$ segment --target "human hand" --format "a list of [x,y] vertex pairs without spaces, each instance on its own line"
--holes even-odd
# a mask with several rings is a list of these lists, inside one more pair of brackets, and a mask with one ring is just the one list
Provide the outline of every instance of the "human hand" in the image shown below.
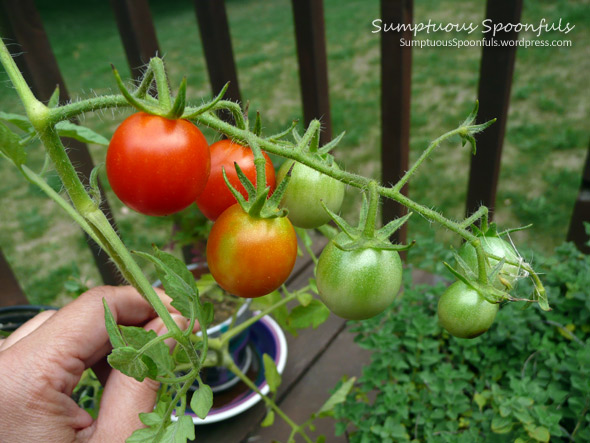
[[[0,341],[0,442],[115,442],[124,441],[135,430],[143,426],[138,417],[140,412],[150,412],[154,406],[159,383],[150,379],[139,382],[109,367],[105,359],[111,348],[105,325],[102,299],[105,299],[118,324],[143,327],[163,335],[167,330],[147,301],[133,287],[115,287],[103,286],[92,289],[58,311],[45,311],[24,324],[6,339]],[[99,415],[95,420],[72,399],[71,395],[84,370],[92,366],[104,386]],[[170,299],[159,289],[159,294],[167,306],[177,324],[184,330],[189,322],[169,306]]]

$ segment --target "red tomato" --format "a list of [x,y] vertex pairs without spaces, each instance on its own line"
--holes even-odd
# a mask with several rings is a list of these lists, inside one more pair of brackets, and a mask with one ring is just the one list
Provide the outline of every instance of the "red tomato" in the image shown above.
[[210,169],[210,156],[207,141],[199,129],[187,120],[171,120],[141,112],[132,115],[122,122],[113,135],[106,155],[106,171],[109,182],[114,192],[123,203],[132,209],[143,214],[157,216],[172,214],[189,206],[203,190],[207,182]]
[[[256,185],[256,173],[253,154],[250,149],[227,140],[222,140],[210,145],[211,159],[211,170],[209,179],[204,190],[196,200],[198,207],[207,218],[214,221],[228,208],[237,202],[224,180],[222,170],[224,168],[229,181],[243,196],[247,198],[247,193],[237,177],[234,162],[238,164],[246,176],[252,183]],[[263,153],[266,160],[266,185],[271,188],[271,194],[275,187],[275,172],[271,161],[267,154]]]
[[279,288],[286,280],[292,271],[297,254],[297,241],[295,231],[289,220],[285,217],[269,219],[255,218],[246,213],[239,204],[235,204],[222,213],[213,226],[209,236],[206,250],[208,265],[211,273],[219,285],[232,294],[246,298],[263,296]]

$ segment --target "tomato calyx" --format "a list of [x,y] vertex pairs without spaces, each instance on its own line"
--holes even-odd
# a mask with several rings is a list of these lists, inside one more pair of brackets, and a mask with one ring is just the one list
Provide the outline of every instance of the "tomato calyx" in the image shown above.
[[[501,238],[511,232],[528,228],[529,226],[498,232],[496,224],[491,222],[488,226],[487,220],[483,220],[482,227],[473,226],[471,227],[478,241],[476,241],[462,245],[458,252],[454,252],[454,256],[458,269],[454,268],[446,262],[444,264],[455,277],[477,292],[490,303],[499,303],[503,301],[528,301],[527,307],[536,301],[542,310],[550,310],[546,295],[546,291],[537,275],[530,265],[524,261],[512,243]],[[533,283],[533,292],[530,299],[513,298],[510,294],[518,280],[529,277]]]
[[[260,190],[249,180],[240,167],[237,162],[233,162],[239,180],[246,191],[248,195],[247,199],[230,183],[224,167],[222,170],[223,177],[226,185],[244,211],[254,218],[262,218],[267,219],[283,217],[287,216],[288,210],[278,207],[283,196],[291,176],[291,169],[287,174],[285,178],[277,187],[274,193],[269,197],[270,189],[267,185],[264,189]],[[266,183],[266,178],[264,177],[261,183]],[[263,176],[265,168],[261,168]],[[257,183],[259,181],[257,176]]]
[[363,193],[363,199],[358,227],[354,227],[345,221],[344,219],[333,212],[322,202],[322,206],[332,219],[345,235],[338,236],[338,239],[334,241],[335,246],[344,251],[351,251],[371,248],[377,250],[402,251],[407,250],[415,244],[415,240],[407,245],[391,244],[390,237],[412,216],[411,212],[402,217],[393,220],[383,227],[377,230],[375,228],[376,217],[379,204],[379,196],[377,192],[377,183],[373,180],[369,185],[369,200]]
[[[170,87],[162,59],[158,57],[153,57],[150,61],[146,71],[143,76],[139,86],[132,92],[126,87],[117,69],[111,65],[117,86],[122,94],[130,104],[139,111],[173,120],[180,119],[190,119],[195,117],[214,108],[220,102],[228,88],[229,83],[225,85],[219,94],[211,101],[202,105],[197,108],[192,108],[189,114],[185,114],[185,109],[187,105],[186,96],[187,82],[186,77],[183,77],[175,96],[171,97]],[[157,94],[157,99],[150,94],[155,80]]]

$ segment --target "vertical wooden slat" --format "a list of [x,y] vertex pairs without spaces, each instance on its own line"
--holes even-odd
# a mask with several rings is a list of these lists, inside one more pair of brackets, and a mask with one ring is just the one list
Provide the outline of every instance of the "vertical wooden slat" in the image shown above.
[[[218,94],[226,83],[230,82],[225,98],[229,100],[241,102],[241,98],[228,21],[224,0],[195,0],[194,4],[201,38],[213,94]],[[231,122],[231,115],[224,113],[221,117]]]
[[[16,56],[15,61],[35,94],[41,101],[47,101],[58,84],[60,88],[60,102],[67,102],[69,97],[65,83],[62,77],[40,17],[33,0],[2,0],[1,7],[4,34],[2,37],[7,38],[11,52]],[[88,185],[88,178],[93,167],[93,162],[86,145],[74,139],[61,138],[68,150],[68,154],[84,183]],[[87,237],[93,256],[104,282],[108,284],[115,284],[121,281],[120,274],[104,252],[101,253],[97,245]],[[102,208],[111,222],[114,223],[108,203],[105,198]]]
[[573,211],[567,236],[567,240],[575,243],[579,250],[590,255],[590,246],[587,244],[590,239],[585,230],[584,222],[590,223],[590,146],[589,146],[584,169],[579,193]]
[[[400,39],[411,42],[412,34],[409,30],[400,32],[382,32],[381,37],[381,125],[382,129],[381,146],[382,182],[386,184],[395,183],[407,171],[409,163],[410,111],[412,51],[410,46],[402,45]],[[410,24],[413,20],[413,0],[381,0],[381,18],[384,24]],[[406,214],[407,209],[398,203],[388,199],[383,202],[382,215],[384,223]],[[406,224],[394,234],[393,242],[405,243],[407,234]],[[407,184],[401,191],[407,196],[408,190]]]
[[306,127],[314,119],[320,119],[322,123],[322,132],[320,136],[320,143],[324,144],[332,139],[332,128],[329,97],[326,44],[323,5],[323,0],[292,0],[299,70],[300,84],[304,118]]
[[[503,42],[515,41],[519,35],[515,32],[502,32],[493,37],[487,34],[486,39],[491,45],[494,41],[499,42],[499,46],[484,46],[482,53],[478,95],[480,108],[477,120],[479,124],[497,117],[497,122],[477,136],[477,154],[471,158],[471,164],[466,209],[467,214],[471,214],[483,204],[490,209],[490,218],[494,209],[504,136],[507,121],[516,50],[516,46],[500,46]],[[487,0],[486,18],[491,19],[493,23],[519,23],[522,9],[522,0]]]
[[148,1],[146,0],[111,0],[111,6],[115,15],[116,21],[126,54],[133,78],[137,79],[141,77],[143,68],[149,61],[153,57],[160,53],[157,39]]
[[5,306],[11,306],[25,304],[29,304],[19,284],[2,252],[0,248],[0,307]]

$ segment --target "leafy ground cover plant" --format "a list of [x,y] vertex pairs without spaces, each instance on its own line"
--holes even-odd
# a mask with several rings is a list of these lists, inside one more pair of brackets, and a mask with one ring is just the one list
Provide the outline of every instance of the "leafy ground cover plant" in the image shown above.
[[[106,328],[113,348],[108,360],[112,367],[139,381],[150,378],[161,383],[157,406],[152,413],[139,415],[146,427],[135,432],[128,442],[164,441],[174,435],[177,442],[195,437],[192,419],[183,414],[189,406],[201,419],[207,415],[212,405],[212,389],[200,378],[201,370],[207,366],[224,365],[254,391],[260,392],[231,359],[228,350],[229,340],[267,314],[277,314],[289,330],[316,325],[325,319],[328,308],[347,318],[368,318],[384,310],[392,297],[390,293],[376,300],[356,290],[350,290],[344,307],[333,301],[332,271],[347,263],[353,276],[362,283],[367,275],[377,280],[389,271],[372,272],[384,257],[392,257],[395,281],[391,282],[391,293],[397,293],[402,270],[397,251],[408,249],[411,245],[394,245],[388,238],[410,218],[411,213],[378,229],[376,223],[381,198],[390,198],[465,239],[473,249],[475,260],[472,266],[457,254],[457,265],[447,267],[462,285],[490,304],[523,300],[549,311],[545,288],[532,267],[517,256],[485,250],[485,239],[506,235],[508,231],[498,233],[495,226],[488,222],[488,208],[482,207],[463,221],[455,221],[403,195],[401,189],[436,148],[453,137],[458,137],[476,153],[475,135],[494,123],[475,124],[477,106],[459,126],[434,140],[399,181],[392,186],[383,186],[373,180],[336,167],[331,152],[341,140],[342,135],[323,146],[319,145],[320,121],[312,121],[303,134],[298,132],[296,123],[278,134],[263,135],[260,114],[251,125],[247,108],[222,99],[225,89],[215,98],[197,107],[187,104],[185,78],[174,96],[160,58],[151,59],[140,85],[129,90],[113,67],[114,77],[121,94],[95,97],[62,105],[58,104],[58,90],[46,105],[34,97],[3,43],[0,47],[0,59],[25,108],[26,116],[2,113],[0,153],[31,183],[37,186],[59,206],[109,255],[127,281],[143,295],[166,325],[168,332],[159,337],[140,328],[118,326],[108,306],[104,304]],[[238,202],[222,213],[212,228],[207,249],[210,268],[219,283],[244,297],[264,297],[267,306],[258,314],[216,338],[208,338],[206,330],[213,320],[213,305],[200,297],[197,282],[181,260],[156,248],[151,254],[143,251],[131,253],[111,226],[100,207],[102,197],[97,180],[98,166],[91,174],[88,188],[82,184],[59,137],[63,135],[105,143],[105,139],[89,129],[73,124],[69,120],[84,113],[129,105],[165,126],[179,124],[192,130],[192,125],[206,126],[252,150],[256,180],[249,179],[236,162],[235,173],[246,192],[247,198],[231,184],[226,171],[222,169],[225,184]],[[331,239],[330,254],[337,256],[337,263],[321,257],[317,261],[322,270],[304,289],[292,292],[280,287],[288,277],[296,252],[295,232],[288,218],[288,209],[282,206],[294,165],[272,194],[266,179],[266,160],[263,151],[284,157],[362,192],[364,199],[357,228],[352,226],[323,203],[323,209],[342,231],[324,229]],[[134,190],[132,209],[153,214],[169,214],[186,207],[184,199],[175,208],[160,206],[168,200],[160,194],[155,210],[143,210],[141,206],[154,189],[166,193],[164,175],[176,173],[168,164],[171,157],[166,155],[161,161],[141,162],[154,154],[134,144],[130,153],[115,161],[140,164],[141,177],[131,173],[124,184]],[[272,397],[262,397],[269,410],[265,425],[270,425],[276,415],[284,420],[293,428],[289,441],[298,435],[309,442],[306,431],[314,418],[329,414],[351,388],[351,381],[343,385],[310,420],[298,426],[277,406]],[[140,264],[154,264],[160,279],[175,308],[191,322],[185,332],[175,323],[143,272]],[[265,235],[242,236],[249,226],[279,225],[288,227],[290,241],[263,244]],[[45,146],[48,161],[38,174],[27,166],[27,147],[37,138]],[[151,151],[167,147],[173,152],[175,142],[186,148],[183,132],[163,130],[157,134],[159,142]],[[246,262],[239,254],[214,255],[211,251],[222,247],[251,247],[254,242],[259,253],[255,259]],[[199,136],[198,148],[204,164],[197,170],[200,188],[209,178],[209,149]],[[232,279],[232,273],[256,276],[256,291],[234,290]],[[275,394],[280,380],[271,358],[264,358],[264,370],[271,394]],[[44,176],[49,168],[55,168],[69,200],[50,187]],[[258,269],[267,257],[291,257],[284,270]],[[518,298],[512,294],[515,281],[530,278],[532,296]],[[216,115],[219,110],[230,112],[236,124],[228,124]],[[178,345],[171,354],[162,340],[174,338]],[[299,306],[285,312],[287,302],[299,300]],[[195,321],[201,325],[202,336],[192,334]],[[175,179],[169,199],[177,197],[178,184]],[[223,277],[216,276],[216,262],[219,258]],[[519,271],[507,278],[505,265]],[[188,404],[187,393],[192,386],[197,387]],[[313,298],[314,293],[327,302],[328,307]],[[309,246],[305,230],[298,233]],[[109,156],[107,152],[107,174],[110,178]],[[158,94],[151,95],[154,82]],[[359,282],[351,281],[350,286],[354,289]],[[179,419],[171,420],[173,410]],[[183,156],[175,160],[183,165]],[[190,200],[198,198],[191,191]],[[362,267],[370,261],[370,269]]]
[[[337,407],[335,415],[342,421],[336,428],[339,433],[348,432],[351,442],[443,441],[448,442],[507,442],[590,441],[590,311],[590,257],[582,254],[571,244],[564,244],[550,257],[535,256],[535,260],[551,297],[553,310],[547,314],[535,309],[522,310],[522,303],[514,303],[501,307],[495,324],[485,336],[471,341],[453,339],[441,327],[431,320],[437,308],[437,300],[446,288],[445,282],[435,286],[413,286],[407,281],[406,289],[394,307],[381,316],[361,323],[354,323],[353,329],[359,346],[374,351],[371,364],[364,369],[356,387],[343,404]],[[528,288],[524,284],[517,292],[524,293]]]

